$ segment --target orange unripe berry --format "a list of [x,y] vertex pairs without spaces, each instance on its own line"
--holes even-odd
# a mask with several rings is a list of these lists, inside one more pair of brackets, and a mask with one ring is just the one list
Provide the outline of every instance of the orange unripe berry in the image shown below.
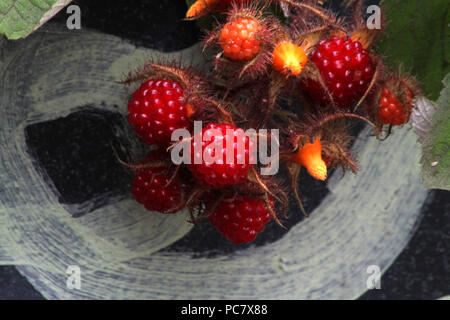
[[317,179],[322,181],[326,180],[327,176],[327,167],[322,157],[322,145],[320,139],[316,137],[316,140],[312,143],[307,143],[295,153],[292,156],[291,160],[305,167],[308,171],[311,176]]
[[305,52],[301,47],[294,44],[291,42],[285,41],[278,44],[275,48],[272,55],[272,65],[275,70],[287,76],[296,76],[300,74],[303,70],[308,60],[307,56]]
[[232,60],[241,61],[254,59],[253,58],[259,53],[261,41],[256,38],[256,34],[259,28],[259,24],[256,20],[249,18],[236,18],[226,24],[222,30],[219,39],[219,43],[223,50],[225,56]]
[[247,3],[253,0],[198,0],[190,6],[186,14],[186,18],[195,18],[201,16],[210,12],[214,10],[221,12],[226,11],[230,5],[234,2],[241,3]]
[[198,0],[193,4],[191,5],[186,14],[186,18],[194,18],[199,15],[210,7],[217,4],[221,0]]

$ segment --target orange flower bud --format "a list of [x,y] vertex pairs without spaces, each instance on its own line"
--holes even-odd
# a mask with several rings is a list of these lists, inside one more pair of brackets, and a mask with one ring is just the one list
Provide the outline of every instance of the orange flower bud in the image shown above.
[[193,4],[191,5],[186,14],[186,18],[195,18],[195,17],[200,15],[206,10],[213,5],[214,5],[220,1],[221,0],[198,0]]
[[296,45],[291,42],[284,41],[278,44],[275,48],[272,55],[272,65],[275,70],[288,76],[296,76],[300,74],[303,70],[306,64],[308,59],[306,54],[302,47]]
[[322,145],[320,139],[317,137],[314,143],[307,143],[294,154],[292,156],[292,161],[297,163],[305,167],[308,171],[310,175],[317,179],[322,181],[326,180],[327,176],[327,167],[322,157]]

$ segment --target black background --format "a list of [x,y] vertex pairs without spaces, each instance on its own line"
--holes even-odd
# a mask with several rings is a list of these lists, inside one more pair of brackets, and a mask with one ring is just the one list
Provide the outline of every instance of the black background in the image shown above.
[[[86,161],[95,162],[90,159],[73,159],[74,153],[67,152],[72,146],[77,145],[85,150],[105,145],[111,135],[111,128],[104,123],[123,121],[114,114],[99,116],[88,107],[82,112],[56,122],[42,124],[27,128],[28,145],[33,155],[45,169],[62,194],[61,203],[74,203],[86,201],[87,194],[96,195],[108,192],[123,194],[127,193],[127,173],[124,171],[114,176],[120,180],[110,180],[88,179],[99,175],[100,167],[119,172],[122,168],[113,162],[114,158],[109,148],[103,148],[95,152],[99,157],[95,175],[80,169]],[[381,290],[369,290],[359,299],[435,299],[450,294],[450,197],[447,191],[430,191],[422,210],[422,220],[417,231],[405,249],[381,278]],[[73,2],[81,7],[83,28],[92,28],[121,37],[137,45],[168,52],[190,47],[202,35],[194,23],[181,20],[186,12],[185,0],[121,0],[113,1],[99,0],[93,1],[79,0]],[[0,299],[44,299],[13,266],[1,266],[0,271]],[[58,130],[70,126],[88,134],[84,127],[78,128],[83,123],[88,129],[90,122],[95,122],[98,129],[97,140],[83,139],[67,142],[62,146],[54,139],[50,145],[38,141],[48,141],[45,136],[62,136],[57,134]],[[315,207],[327,193],[325,185],[311,181],[314,191],[308,195],[307,208],[308,212]],[[179,250],[184,248],[184,242],[189,241],[189,235],[165,250]],[[70,188],[62,183],[58,186],[58,178],[62,181],[80,181],[84,186]],[[227,242],[219,240],[215,245],[222,251],[234,250]],[[65,23],[67,16],[64,10],[52,20]],[[71,166],[61,169],[60,164],[67,161],[78,164],[80,168]],[[280,232],[267,230],[269,237],[276,238]],[[202,226],[205,235],[215,231],[207,226]],[[66,179],[67,172],[81,172],[70,179]],[[44,158],[49,155],[58,155],[63,158],[52,157],[52,162],[48,158]],[[111,190],[110,186],[121,186]],[[78,212],[74,216],[88,213]],[[91,144],[81,143],[89,140]]]

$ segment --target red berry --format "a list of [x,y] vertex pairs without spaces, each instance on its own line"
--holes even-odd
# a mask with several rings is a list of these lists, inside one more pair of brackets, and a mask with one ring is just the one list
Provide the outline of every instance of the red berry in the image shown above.
[[395,95],[386,88],[383,88],[379,104],[378,113],[378,117],[381,123],[384,124],[401,125],[406,123],[409,119],[408,110],[404,108],[400,101],[399,101]]
[[[192,157],[191,164],[187,165],[189,169],[197,179],[205,185],[212,187],[219,188],[240,183],[245,181],[247,176],[247,172],[254,163],[254,155],[255,145],[249,137],[244,135],[244,131],[229,124],[220,124],[210,123],[199,133],[194,138],[191,143]],[[201,152],[196,152],[196,140],[201,141]],[[217,155],[219,161],[214,161],[216,156],[216,149],[220,149],[221,156]],[[227,146],[229,142],[233,144],[229,151],[228,160],[227,159]],[[211,159],[205,158],[206,154],[210,155]],[[222,140],[221,146],[215,146]],[[202,135],[203,140],[200,140]]]
[[[318,68],[324,82],[332,96],[336,105],[341,108],[348,108],[363,96],[369,85],[374,75],[375,70],[368,51],[363,48],[360,42],[349,39],[333,37],[328,40],[322,40],[312,55],[311,60]],[[325,105],[330,103],[328,96],[319,83],[313,80],[307,80],[304,84],[304,89],[310,94],[311,98]]]
[[271,216],[269,212],[266,208],[263,201],[259,199],[246,196],[239,196],[239,195],[233,198],[231,197],[226,198],[219,203],[212,214],[209,217],[210,222],[219,230],[225,238],[230,240],[236,244],[241,244],[245,242],[251,242],[256,238],[257,234],[263,231],[266,225],[270,220]]
[[[164,165],[159,166],[154,166],[137,169],[133,182],[131,192],[138,202],[144,205],[147,210],[154,211],[167,214],[176,212],[180,210],[184,207],[184,201],[182,192],[181,183],[177,176],[173,177],[174,170]],[[139,164],[150,164],[160,162],[167,159],[167,155],[162,151],[156,150],[149,153]]]
[[256,20],[248,18],[236,18],[224,25],[219,38],[219,43],[223,50],[225,56],[233,60],[250,60],[256,56],[260,49],[261,41],[256,39],[255,35],[258,31],[258,23]]
[[128,105],[129,114],[128,119],[129,123],[133,126],[136,133],[148,144],[155,144],[161,146],[167,146],[171,141],[171,134],[176,129],[183,128],[190,129],[191,125],[189,118],[192,111],[191,107],[182,103],[184,91],[180,84],[171,80],[162,80],[152,79],[144,82],[134,94]]

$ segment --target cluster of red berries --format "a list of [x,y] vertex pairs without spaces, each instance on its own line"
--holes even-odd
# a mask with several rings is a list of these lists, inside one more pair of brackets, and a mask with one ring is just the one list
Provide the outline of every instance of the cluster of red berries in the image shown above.
[[[377,133],[381,134],[384,125],[402,125],[408,122],[413,105],[412,100],[419,92],[413,78],[389,73],[371,46],[378,32],[359,25],[350,29],[331,12],[320,6],[298,0],[274,0],[270,3],[283,4],[288,14],[285,24],[270,13],[270,7],[260,0],[197,0],[186,14],[190,20],[219,11],[217,27],[205,35],[205,46],[213,46],[220,51],[214,56],[211,74],[205,75],[191,69],[174,65],[150,62],[142,72],[130,77],[129,82],[146,79],[133,94],[128,106],[128,120],[143,142],[158,147],[137,165],[132,190],[133,196],[149,210],[169,214],[188,207],[193,223],[206,216],[224,237],[237,244],[253,241],[271,219],[281,224],[280,215],[275,209],[287,210],[289,196],[284,187],[275,177],[262,177],[257,171],[262,165],[255,162],[256,143],[247,136],[239,134],[247,129],[279,129],[280,135],[278,159],[284,164],[291,181],[291,192],[303,210],[297,187],[298,176],[302,166],[317,180],[326,180],[328,168],[337,166],[357,172],[357,165],[351,154],[347,121],[354,119],[364,120],[375,127]],[[175,165],[170,158],[170,150],[186,142],[190,151],[190,162],[186,165]],[[175,129],[184,129],[192,134],[195,120],[204,121],[200,136],[171,141]],[[280,102],[286,97],[298,97],[304,106],[294,113],[285,110]],[[231,149],[234,153],[233,162],[204,160],[205,154],[213,158],[218,154],[224,156]],[[356,9],[361,7],[361,0],[352,2]],[[219,150],[214,142],[222,142]],[[268,139],[276,140],[269,134]]]
[[[155,145],[159,148],[152,151],[135,167],[136,171],[131,192],[138,202],[144,205],[146,209],[167,214],[178,212],[185,207],[187,199],[186,185],[171,162],[170,153],[164,150],[171,144],[171,135],[175,129],[189,129],[193,126],[190,118],[193,114],[192,107],[184,103],[184,91],[180,83],[169,79],[149,79],[143,83],[134,94],[128,105],[129,116],[128,121],[134,128],[137,135],[142,138],[144,142],[150,145]],[[192,151],[192,160],[187,167],[197,181],[207,188],[217,189],[244,182],[247,178],[248,171],[253,162],[251,158],[255,147],[249,137],[236,134],[237,128],[230,124],[209,123],[200,133],[200,153],[196,153],[196,139],[192,139],[190,147]],[[262,201],[257,198],[239,195],[233,198],[229,197],[219,202],[208,218],[226,238],[237,244],[254,240],[257,234],[263,230],[265,225],[270,219],[270,214]],[[217,139],[223,140],[223,154],[227,149],[227,141],[232,143],[234,157],[233,164],[221,163],[209,163],[202,158],[205,153],[209,154],[214,158],[216,150],[212,146]],[[241,165],[238,160],[238,145],[244,146],[244,160]]]

